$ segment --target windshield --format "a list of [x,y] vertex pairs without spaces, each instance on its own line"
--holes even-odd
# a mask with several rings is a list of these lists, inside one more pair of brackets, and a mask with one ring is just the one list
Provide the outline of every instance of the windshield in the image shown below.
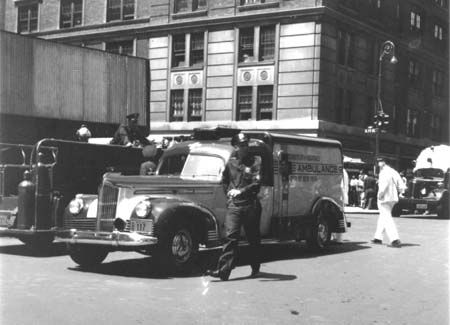
[[187,159],[183,169],[181,173],[181,177],[188,178],[192,178],[204,180],[220,180],[224,169],[224,160],[221,158],[216,156],[198,155],[188,155]]
[[174,155],[167,157],[165,157],[161,164],[159,168],[158,175],[180,175],[186,160],[187,154],[176,154],[178,155]]
[[433,168],[423,168],[415,171],[415,176],[417,177],[430,178],[434,177],[441,178],[445,175],[441,169]]

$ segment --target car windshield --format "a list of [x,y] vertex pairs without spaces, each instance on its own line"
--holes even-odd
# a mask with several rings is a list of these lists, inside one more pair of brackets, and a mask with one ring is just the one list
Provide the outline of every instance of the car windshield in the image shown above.
[[189,155],[186,160],[184,167],[181,173],[181,177],[188,178],[192,178],[204,180],[220,180],[222,172],[224,169],[224,160],[221,158],[216,156],[200,155]]
[[186,160],[187,154],[176,154],[178,155],[174,155],[167,157],[165,157],[160,166],[159,169],[158,175],[180,175]]
[[419,169],[415,171],[415,177],[432,178],[434,177],[441,178],[445,175],[441,169],[433,168],[422,168],[424,169]]

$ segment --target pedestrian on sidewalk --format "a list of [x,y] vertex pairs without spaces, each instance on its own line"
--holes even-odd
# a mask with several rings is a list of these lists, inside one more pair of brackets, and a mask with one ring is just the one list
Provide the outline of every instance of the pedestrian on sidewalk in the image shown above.
[[367,176],[364,181],[364,191],[365,195],[364,208],[369,210],[376,209],[376,205],[377,193],[376,189],[377,185],[377,181],[375,177],[373,175],[373,171],[369,170]]
[[374,237],[371,241],[374,244],[382,244],[383,238],[383,232],[385,231],[392,247],[401,247],[398,231],[392,216],[392,209],[399,199],[399,193],[402,193],[405,189],[404,184],[398,172],[386,164],[385,158],[377,158],[377,162],[380,170],[379,174],[378,191],[377,195],[379,214],[376,231]]

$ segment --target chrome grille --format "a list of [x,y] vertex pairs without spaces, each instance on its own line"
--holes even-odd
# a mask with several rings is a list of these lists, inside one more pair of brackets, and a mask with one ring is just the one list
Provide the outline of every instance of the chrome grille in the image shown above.
[[113,224],[115,216],[118,196],[119,189],[111,184],[107,183],[104,183],[100,191],[98,207],[97,217],[100,221],[99,228],[102,231],[113,231]]
[[69,229],[86,230],[90,230],[95,231],[96,227],[96,219],[88,219],[84,217],[82,218],[72,217],[70,218],[65,218],[64,221],[64,229]]

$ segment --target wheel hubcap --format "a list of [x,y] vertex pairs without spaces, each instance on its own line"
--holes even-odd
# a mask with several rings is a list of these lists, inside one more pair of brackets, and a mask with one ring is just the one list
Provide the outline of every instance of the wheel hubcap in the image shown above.
[[192,250],[192,240],[190,235],[187,231],[181,230],[183,231],[180,231],[174,236],[172,244],[172,253],[178,262],[186,262],[189,258],[191,254]]

